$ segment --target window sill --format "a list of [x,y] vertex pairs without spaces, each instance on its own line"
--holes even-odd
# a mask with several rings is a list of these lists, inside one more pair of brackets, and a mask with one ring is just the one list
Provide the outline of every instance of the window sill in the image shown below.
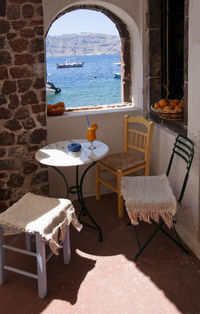
[[107,105],[92,107],[84,107],[70,108],[64,112],[64,114],[57,116],[48,116],[48,120],[49,119],[57,117],[63,118],[68,117],[79,116],[94,115],[101,114],[118,113],[122,112],[126,113],[127,112],[138,111],[138,114],[141,114],[142,107],[136,107],[131,103],[125,104],[117,104]]

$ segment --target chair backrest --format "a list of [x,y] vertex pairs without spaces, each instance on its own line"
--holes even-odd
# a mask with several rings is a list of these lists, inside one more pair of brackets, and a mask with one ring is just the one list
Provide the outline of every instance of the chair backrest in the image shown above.
[[124,152],[128,152],[130,148],[131,149],[138,151],[144,154],[144,159],[146,163],[149,163],[150,159],[150,155],[152,140],[153,131],[154,123],[151,121],[147,121],[143,116],[139,116],[131,117],[127,115],[125,115],[124,120]]
[[170,172],[172,165],[173,159],[174,161],[174,156],[176,155],[183,159],[185,162],[186,163],[185,174],[182,189],[181,187],[180,195],[178,200],[179,204],[182,200],[185,190],[188,179],[191,166],[193,160],[194,152],[194,143],[190,139],[183,135],[181,135],[179,134],[176,138],[172,152],[167,170],[166,175],[168,176]]

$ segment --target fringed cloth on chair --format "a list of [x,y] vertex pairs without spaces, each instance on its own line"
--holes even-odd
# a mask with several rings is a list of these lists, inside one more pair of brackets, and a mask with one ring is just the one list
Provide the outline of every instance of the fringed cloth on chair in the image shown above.
[[70,200],[67,199],[47,197],[36,195],[32,193],[27,193],[17,202],[7,209],[7,210],[0,214],[0,224],[19,230],[22,232],[28,232],[32,234],[37,232],[41,235],[42,239],[48,242],[50,247],[54,254],[58,255],[58,250],[61,246],[60,247],[59,241],[63,242],[66,232],[66,226],[72,224],[79,232],[83,226],[79,222],[75,214],[75,210]]
[[146,222],[151,223],[150,218],[159,223],[160,216],[169,228],[171,228],[173,224],[173,217],[176,213],[177,209],[177,202],[175,197],[170,186],[168,178],[165,174],[155,176],[138,176],[131,177],[127,176],[122,178],[121,183],[121,193],[125,201],[126,209],[132,224],[136,225],[142,220]]

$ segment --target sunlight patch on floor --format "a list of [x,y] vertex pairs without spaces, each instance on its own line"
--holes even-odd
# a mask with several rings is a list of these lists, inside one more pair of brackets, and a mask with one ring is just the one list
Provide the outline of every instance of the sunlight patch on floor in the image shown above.
[[[165,313],[174,313],[178,314],[181,313],[174,304],[174,303],[170,301],[163,291],[152,281],[150,277],[145,275],[137,266],[133,261],[127,261],[126,256],[120,254],[109,256],[99,256],[86,253],[77,249],[76,253],[84,258],[96,260],[97,261],[94,268],[88,273],[79,291],[78,300],[83,300],[87,294],[87,289],[92,283],[93,291],[90,290],[90,297],[94,303],[94,308],[98,308],[96,303],[101,303],[101,313],[111,313],[114,305],[118,303],[120,298],[120,309],[124,309],[124,313],[134,313],[134,308],[130,309],[129,307],[130,299],[132,299],[131,304],[133,307],[133,303],[137,313],[150,313],[154,314]],[[112,300],[106,300],[106,295],[112,296]],[[155,307],[159,304],[161,304],[159,308]],[[103,272],[104,276],[99,277]],[[113,258],[115,261],[113,268]]]

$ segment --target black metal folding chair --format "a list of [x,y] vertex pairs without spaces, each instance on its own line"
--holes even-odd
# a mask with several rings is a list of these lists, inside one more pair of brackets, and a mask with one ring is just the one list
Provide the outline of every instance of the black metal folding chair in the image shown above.
[[[135,262],[154,237],[160,230],[171,239],[175,243],[186,252],[188,252],[186,248],[182,244],[178,236],[174,227],[174,222],[173,218],[177,211],[181,206],[181,202],[183,198],[189,175],[194,154],[194,144],[190,139],[182,135],[177,135],[167,170],[166,174],[154,176],[139,176],[123,177],[121,184],[121,193],[125,201],[126,209],[130,219],[134,227],[139,248],[138,252],[134,258]],[[183,162],[185,166],[185,172],[183,175],[183,183],[180,192],[179,198],[177,200],[175,197],[169,182],[169,175],[171,170],[180,162]],[[145,243],[141,246],[135,225],[136,225],[141,221],[152,223],[156,226],[155,230],[150,236]],[[173,228],[178,238],[178,241],[162,227],[166,224],[169,228]]]

